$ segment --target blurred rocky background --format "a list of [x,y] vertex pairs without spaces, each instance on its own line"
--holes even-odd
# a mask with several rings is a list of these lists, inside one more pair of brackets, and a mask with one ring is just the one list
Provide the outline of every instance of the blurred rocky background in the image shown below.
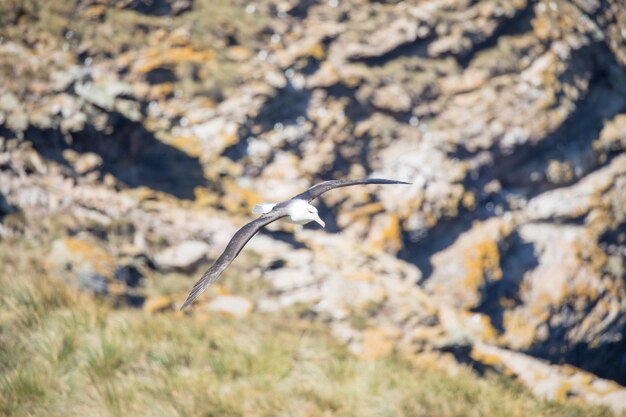
[[[274,224],[251,241],[220,282],[195,304],[191,314],[229,314],[237,317],[294,310],[303,319],[324,323],[356,356],[371,361],[397,351],[424,363],[468,364],[480,373],[487,369],[516,377],[540,397],[606,405],[618,413],[626,409],[626,138],[626,6],[622,0],[443,0],[415,1],[316,0],[72,0],[68,1],[4,0],[0,2],[0,239],[50,236],[41,242],[46,272],[119,307],[132,306],[154,314],[173,314],[198,276],[221,251],[235,230],[251,218],[250,210],[259,201],[281,201],[324,179],[377,176],[414,182],[410,187],[357,187],[330,192],[317,202],[327,230],[310,227],[295,235],[289,225]],[[54,219],[54,226],[42,226],[43,219]]]

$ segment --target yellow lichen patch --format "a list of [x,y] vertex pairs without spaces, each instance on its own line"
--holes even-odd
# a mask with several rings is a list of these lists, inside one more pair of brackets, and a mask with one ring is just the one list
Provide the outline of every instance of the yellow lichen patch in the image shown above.
[[368,271],[364,270],[359,270],[355,272],[345,276],[346,280],[350,280],[367,282],[369,283],[374,282],[375,278],[375,275]]
[[592,235],[587,240],[573,243],[573,249],[576,257],[589,266],[592,271],[600,273],[604,267],[608,259],[607,255],[600,247],[592,243],[594,240]]
[[238,186],[234,181],[224,181],[224,190],[225,194],[222,200],[222,204],[227,211],[234,212],[242,212],[249,213],[255,205],[260,203],[262,201],[258,194],[254,190]]
[[229,58],[235,61],[244,61],[249,59],[253,54],[251,50],[238,45],[228,48],[227,54],[228,58]]
[[[150,87],[146,98],[153,100],[157,100],[168,96],[173,93],[174,89],[174,84],[167,82],[159,84]],[[164,122],[161,118],[158,123],[152,125],[155,129],[162,126],[160,124]]]
[[157,200],[157,193],[153,189],[143,186],[132,189],[126,190],[126,192],[134,197],[141,202],[152,200]]
[[572,384],[567,381],[563,381],[557,388],[555,392],[555,399],[558,401],[565,401],[568,397],[572,388]]
[[194,188],[194,205],[200,207],[214,207],[219,200],[219,196],[208,189],[204,187],[198,187],[200,186]]
[[417,342],[431,342],[436,341],[442,338],[445,334],[444,330],[438,326],[419,326],[414,329],[411,335],[411,340]]
[[486,279],[495,280],[500,280],[502,277],[502,271],[500,267],[500,256],[498,246],[496,241],[492,239],[485,239],[478,242],[472,247],[467,249],[464,255],[464,262],[466,271],[466,275],[463,279],[463,284],[470,290],[474,291],[480,288],[484,284]]
[[95,272],[104,276],[111,276],[115,268],[114,258],[108,253],[101,248],[85,240],[72,237],[63,238],[63,242],[67,249],[76,259],[89,264],[92,266]]
[[626,127],[626,114],[621,114],[616,116],[611,120],[605,124],[599,136],[599,138],[592,143],[592,148],[597,155],[600,162],[605,162],[608,156],[608,153],[619,149],[626,148]]
[[389,327],[378,327],[376,328],[370,328],[364,331],[363,336],[363,350],[360,356],[364,359],[369,360],[374,360],[383,358],[389,355],[393,350],[396,342],[400,337],[402,333],[400,329]]
[[355,208],[351,210],[351,215],[353,218],[365,216],[370,216],[377,213],[382,212],[384,208],[381,202],[373,202],[375,203],[366,204],[362,206]]
[[463,195],[462,199],[462,203],[464,207],[470,210],[474,210],[476,206],[476,198],[474,193],[470,191],[466,191]]
[[231,294],[229,290],[221,284],[216,284],[213,286],[213,290],[219,295],[229,295]]
[[498,336],[498,332],[492,325],[489,316],[483,314],[467,311],[460,311],[460,317],[463,322],[464,327],[471,331],[473,333],[480,337],[481,340],[488,342],[494,342]]
[[85,18],[92,20],[98,20],[102,18],[106,13],[107,9],[105,5],[98,4],[89,7],[85,9],[86,10],[82,13]]
[[400,218],[395,214],[384,214],[383,228],[373,228],[369,236],[370,248],[373,250],[378,250],[396,253],[402,248],[402,231],[400,225]]
[[499,367],[504,366],[502,359],[498,355],[492,354],[488,354],[474,347],[470,353],[470,357],[474,360],[482,363],[488,366],[495,367]]
[[312,57],[317,60],[320,61],[324,59],[326,55],[326,51],[324,47],[320,42],[316,42],[304,48],[303,49],[300,55],[305,57],[308,56]]
[[123,295],[127,292],[127,288],[125,284],[121,282],[116,281],[114,282],[109,282],[107,286],[107,290],[109,295]]
[[529,348],[534,342],[537,336],[537,330],[535,326],[529,322],[528,318],[515,312],[505,311],[503,320],[503,324],[505,329],[505,333],[502,337],[503,340],[510,348],[518,350]]
[[199,157],[202,153],[203,148],[201,143],[196,136],[177,136],[168,141],[168,144],[184,152],[190,156],[195,157]]
[[148,313],[152,314],[164,311],[171,308],[173,304],[172,298],[168,296],[155,296],[147,299],[143,305],[143,310]]
[[215,53],[213,49],[208,49],[197,51],[188,46],[181,47],[159,48],[157,47],[148,49],[138,57],[133,65],[133,72],[141,74],[147,73],[155,69],[170,66],[174,66],[180,63],[187,62],[200,64],[215,58]]

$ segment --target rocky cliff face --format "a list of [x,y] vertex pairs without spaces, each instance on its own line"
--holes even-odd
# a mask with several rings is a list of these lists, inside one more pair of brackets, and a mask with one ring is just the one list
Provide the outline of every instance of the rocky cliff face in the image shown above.
[[[605,379],[626,385],[626,65],[626,8],[620,0],[523,1],[284,1],[227,2],[165,1],[81,2],[71,5],[4,3],[0,49],[0,233],[28,233],[29,217],[70,215],[71,239],[55,243],[50,269],[87,288],[141,302],[140,270],[150,278],[167,266],[156,261],[162,251],[186,241],[207,242],[213,259],[256,202],[286,199],[322,179],[373,175],[412,181],[410,188],[353,188],[329,193],[319,204],[329,232],[308,231],[291,238],[279,224],[251,242],[250,251],[260,258],[237,266],[225,278],[264,282],[256,291],[257,310],[269,311],[299,305],[303,313],[329,321],[335,333],[360,355],[377,358],[395,348],[426,359],[433,353],[516,374],[526,382],[539,377],[553,382],[536,388],[540,394],[558,397],[578,396],[622,409],[626,391]],[[70,262],[89,266],[68,271],[63,266]],[[180,284],[181,295],[196,276]],[[203,262],[201,252],[189,264]]]

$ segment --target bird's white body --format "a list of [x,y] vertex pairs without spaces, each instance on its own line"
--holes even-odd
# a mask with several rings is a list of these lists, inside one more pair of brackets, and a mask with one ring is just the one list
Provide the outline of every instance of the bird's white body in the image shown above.
[[[290,201],[286,208],[288,215],[284,220],[290,223],[302,225],[306,224],[312,221],[315,221],[323,227],[325,227],[325,223],[320,219],[317,208],[307,202],[306,200],[295,199]],[[265,214],[270,212],[276,205],[275,203],[262,203],[256,205],[253,209],[253,213],[258,214]]]

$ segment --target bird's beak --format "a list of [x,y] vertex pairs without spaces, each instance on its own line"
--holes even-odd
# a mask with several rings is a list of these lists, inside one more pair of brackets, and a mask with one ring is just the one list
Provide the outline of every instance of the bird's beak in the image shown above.
[[325,227],[325,222],[321,220],[322,219],[318,216],[320,215],[316,215],[316,218],[315,216],[314,221],[321,225],[324,229]]

